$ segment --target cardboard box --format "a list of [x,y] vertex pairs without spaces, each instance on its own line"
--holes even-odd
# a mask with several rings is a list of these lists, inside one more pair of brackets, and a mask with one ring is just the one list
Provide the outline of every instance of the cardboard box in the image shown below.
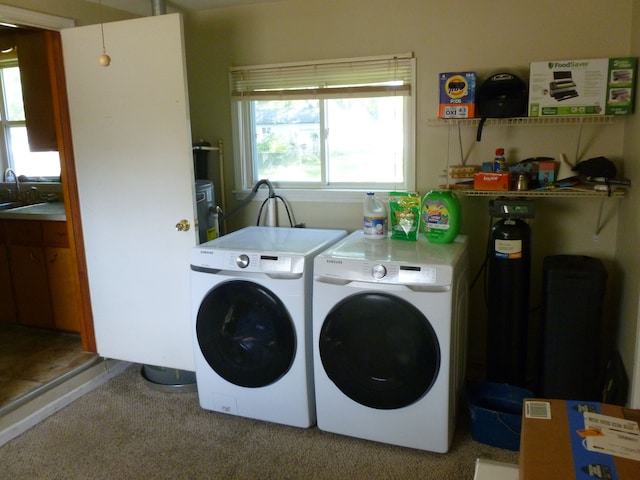
[[602,403],[551,399],[526,399],[524,403],[519,460],[520,480],[572,480],[600,478],[614,478],[618,480],[635,480],[640,478],[640,411]]
[[485,459],[477,459],[475,467],[474,480],[519,480],[519,474],[518,465],[514,465]]
[[454,166],[449,166],[448,175],[450,179],[457,179],[468,178],[468,179],[472,178],[475,173],[481,170],[480,165],[452,165]]
[[475,115],[475,104],[476,72],[449,72],[439,74],[439,101],[438,118],[473,118]]
[[479,172],[474,174],[474,190],[501,191],[508,191],[510,186],[511,173],[507,172]]
[[[625,58],[600,58],[596,59],[562,60],[556,61],[532,62],[530,66],[529,95],[528,115],[532,117],[547,116],[595,115],[631,113],[635,88],[633,84],[637,59]],[[610,86],[614,73],[618,82],[617,87]]]
[[556,164],[552,161],[547,162],[538,162],[538,179],[540,186],[544,186],[551,183],[555,182],[555,172]]
[[605,114],[610,115],[632,114],[634,110],[635,96],[635,80],[637,73],[637,68],[638,58],[627,57],[625,58],[613,58],[609,60],[609,73],[607,93],[607,100]]

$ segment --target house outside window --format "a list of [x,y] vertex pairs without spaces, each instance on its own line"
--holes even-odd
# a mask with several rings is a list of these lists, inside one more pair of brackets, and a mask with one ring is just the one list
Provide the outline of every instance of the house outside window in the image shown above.
[[230,77],[234,133],[234,148],[237,174],[236,188],[248,191],[259,179],[268,179],[276,188],[320,192],[325,191],[414,190],[415,164],[414,141],[415,133],[415,60],[412,54],[261,66],[231,68]]

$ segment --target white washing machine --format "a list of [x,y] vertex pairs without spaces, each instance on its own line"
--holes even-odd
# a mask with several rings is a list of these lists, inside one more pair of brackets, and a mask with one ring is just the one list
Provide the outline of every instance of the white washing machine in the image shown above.
[[315,424],[311,332],[311,297],[313,257],[347,235],[341,230],[302,229],[255,226],[243,229],[195,247],[191,256],[191,298],[194,335],[195,371],[200,404],[204,409],[305,428]]
[[468,269],[467,238],[461,235],[451,244],[431,244],[421,235],[417,242],[390,239],[376,240],[366,239],[359,230],[318,255],[314,263],[313,336],[315,385],[318,428],[325,431],[444,454],[449,449],[455,429],[458,404],[461,398],[465,375],[468,299]]

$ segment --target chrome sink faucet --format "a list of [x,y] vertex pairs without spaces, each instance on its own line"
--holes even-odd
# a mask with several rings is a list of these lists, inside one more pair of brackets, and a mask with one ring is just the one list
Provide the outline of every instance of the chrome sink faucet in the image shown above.
[[16,188],[16,199],[19,200],[20,198],[20,183],[17,175],[13,169],[9,167],[5,170],[4,177],[4,182],[7,182],[10,175],[11,173],[13,176],[13,181],[15,182]]

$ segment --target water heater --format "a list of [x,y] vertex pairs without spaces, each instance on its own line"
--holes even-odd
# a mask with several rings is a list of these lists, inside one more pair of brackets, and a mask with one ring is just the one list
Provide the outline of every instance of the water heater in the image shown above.
[[196,192],[196,206],[198,225],[198,243],[204,243],[217,237],[217,216],[215,213],[215,199],[213,182],[206,180],[196,180],[195,184]]

